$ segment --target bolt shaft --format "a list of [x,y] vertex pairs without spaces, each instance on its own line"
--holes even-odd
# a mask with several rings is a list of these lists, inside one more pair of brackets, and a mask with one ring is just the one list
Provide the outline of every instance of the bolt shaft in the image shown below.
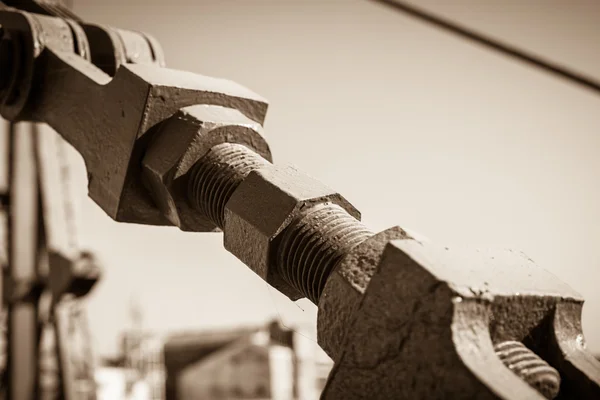
[[283,279],[290,285],[299,291],[317,305],[327,279],[336,265],[351,248],[369,238],[373,233],[339,206],[331,203],[325,203],[313,206],[300,213],[284,231],[277,256],[277,268]]
[[220,228],[224,228],[224,214],[225,206],[235,190],[251,171],[268,164],[268,161],[244,145],[229,143],[225,143],[214,147],[191,168],[188,186],[188,199],[193,206]]
[[507,341],[497,344],[494,348],[496,353],[502,362],[517,375],[549,399],[553,399],[558,395],[560,388],[560,376],[558,372],[532,351],[519,342],[515,341]]
[[[323,203],[308,207],[298,214],[283,233],[276,257],[276,268],[286,282],[312,301],[317,304],[327,279],[340,259],[353,247],[374,234],[341,207],[331,203]],[[224,229],[224,214],[225,206],[235,190],[251,171],[269,164],[269,162],[247,147],[237,144],[225,143],[214,147],[194,165],[190,172],[188,187],[188,199],[193,206],[220,228]]]

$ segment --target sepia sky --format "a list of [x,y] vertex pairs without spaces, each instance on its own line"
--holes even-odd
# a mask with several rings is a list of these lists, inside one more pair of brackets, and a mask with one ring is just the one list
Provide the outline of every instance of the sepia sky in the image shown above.
[[[364,222],[376,231],[395,225],[407,227],[442,245],[522,249],[539,264],[572,286],[587,299],[584,311],[584,331],[591,349],[600,352],[600,104],[599,95],[467,42],[366,0],[169,0],[76,0],[74,10],[88,21],[152,33],[163,44],[169,67],[235,80],[271,100],[265,128],[276,162],[294,165],[344,194],[362,213]],[[299,321],[315,326],[316,309],[307,302],[292,303],[262,281],[222,247],[222,235],[181,233],[177,229],[118,224],[109,219],[89,198],[83,205],[83,241],[103,260],[105,275],[89,300],[90,322],[99,353],[115,353],[118,333],[128,323],[127,310],[132,300],[142,304],[145,326],[158,332],[255,323],[275,316],[287,324]],[[413,3],[600,79],[600,3],[593,0],[564,1],[552,0],[417,0]]]

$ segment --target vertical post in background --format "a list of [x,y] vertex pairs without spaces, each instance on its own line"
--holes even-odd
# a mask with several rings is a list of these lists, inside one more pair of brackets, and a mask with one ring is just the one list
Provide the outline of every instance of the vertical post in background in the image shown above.
[[32,400],[37,398],[38,345],[39,341],[38,316],[38,297],[35,288],[38,278],[37,264],[38,266],[39,198],[37,167],[34,146],[35,137],[32,125],[28,123],[17,123],[10,126],[10,172],[9,263],[11,294],[4,294],[9,297],[8,312],[8,358],[7,362],[8,380],[8,400]]
[[[78,241],[76,203],[79,199],[75,190],[72,173],[72,162],[69,158],[67,143],[59,134],[46,124],[36,124],[35,129],[40,191],[43,214],[45,249],[48,255],[49,266],[49,288],[53,295],[53,315],[55,339],[54,344],[58,353],[62,391],[66,400],[90,400],[96,397],[94,369],[94,357],[91,346],[91,336],[89,331],[84,300],[68,293],[57,293],[53,287],[54,279],[74,273],[82,262],[86,262],[85,256],[82,258]],[[87,262],[94,262],[88,258]]]
[[308,339],[308,335],[301,334],[301,326],[299,330],[293,332],[293,345],[295,356],[295,360],[296,366],[295,370],[296,390],[296,395],[298,399],[317,400],[319,396],[317,392],[316,353],[315,343]]
[[7,318],[6,306],[4,303],[4,277],[8,274],[9,262],[9,217],[8,208],[9,204],[10,172],[10,124],[6,121],[0,119],[0,269],[0,301],[3,303],[0,311],[0,374],[2,386],[0,389],[0,399],[6,399],[5,375],[7,367],[7,354],[8,350],[7,339]]
[[56,341],[60,354],[60,361],[65,399],[70,400],[95,400],[97,395],[96,390],[94,357],[90,343],[90,335],[85,306],[80,299],[67,296],[55,307],[55,323]]
[[[73,191],[70,173],[72,161],[69,157],[67,144],[58,133],[45,124],[21,123],[7,123],[0,132],[0,162],[7,165],[0,165],[0,233],[5,236],[0,244],[0,262],[7,273],[0,288],[5,289],[1,296],[7,310],[7,357],[4,380],[6,389],[5,397],[12,400],[54,399],[75,400],[94,400],[96,396],[94,360],[85,307],[80,298],[68,293],[71,289],[69,281],[79,274],[91,279],[84,264],[94,263],[93,257],[81,257],[77,239],[77,216],[73,204],[81,199]],[[72,2],[60,0],[50,0],[48,6],[62,5],[69,7]],[[46,332],[50,339],[42,349],[42,332]],[[44,306],[42,294],[49,295],[52,301]],[[58,9],[50,7],[46,12],[64,14]],[[54,330],[50,333],[48,327],[52,321]]]

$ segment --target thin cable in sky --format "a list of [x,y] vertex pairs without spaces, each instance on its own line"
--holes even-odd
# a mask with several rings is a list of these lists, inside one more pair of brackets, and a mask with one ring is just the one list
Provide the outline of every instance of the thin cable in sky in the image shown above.
[[395,0],[369,0],[374,2],[383,4],[415,18],[429,23],[439,28],[480,44],[501,53],[571,82],[600,93],[600,82],[596,81],[592,78],[545,60],[514,47],[473,31],[468,28],[425,11],[403,2]]

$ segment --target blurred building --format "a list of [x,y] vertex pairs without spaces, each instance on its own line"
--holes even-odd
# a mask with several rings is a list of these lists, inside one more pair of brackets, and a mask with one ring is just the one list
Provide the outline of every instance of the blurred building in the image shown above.
[[146,332],[132,331],[125,331],[121,336],[121,353],[116,358],[103,360],[102,365],[96,369],[96,379],[98,387],[98,400],[165,400],[165,367],[163,357],[163,345],[164,341],[160,338]]
[[96,369],[96,379],[98,386],[98,400],[110,400],[108,399],[122,400],[127,398],[127,373],[125,369],[121,367],[107,366],[103,366]]
[[146,332],[134,331],[129,331],[122,334],[122,368],[129,372],[126,376],[126,387],[128,391],[139,390],[142,388],[149,393],[143,398],[149,400],[161,400],[165,398],[165,366],[163,356],[163,345],[164,341],[160,338]]
[[[113,359],[104,359],[96,369],[97,400],[179,400],[196,399],[315,400],[319,398],[333,363],[301,327],[287,328],[275,322],[260,326],[216,331],[191,332],[173,335],[165,339],[151,334],[143,330],[140,323],[131,324],[121,335],[121,353]],[[58,362],[55,350],[55,338],[52,326],[43,329],[40,350],[40,378],[41,388],[40,399],[55,399],[60,385]]]
[[97,369],[96,378],[99,387],[98,400],[165,400],[165,365],[163,357],[164,340],[160,337],[153,334],[144,329],[142,307],[133,297],[129,307],[129,323],[121,335],[120,340],[120,354],[113,360],[104,360],[104,365]]
[[285,328],[275,322],[261,327],[224,331],[189,333],[171,336],[165,343],[164,356],[167,374],[166,385],[167,400],[182,400],[203,398],[212,399],[262,399],[285,400],[314,400],[318,399],[324,381],[332,365],[331,361],[318,354],[317,346],[299,332]]

